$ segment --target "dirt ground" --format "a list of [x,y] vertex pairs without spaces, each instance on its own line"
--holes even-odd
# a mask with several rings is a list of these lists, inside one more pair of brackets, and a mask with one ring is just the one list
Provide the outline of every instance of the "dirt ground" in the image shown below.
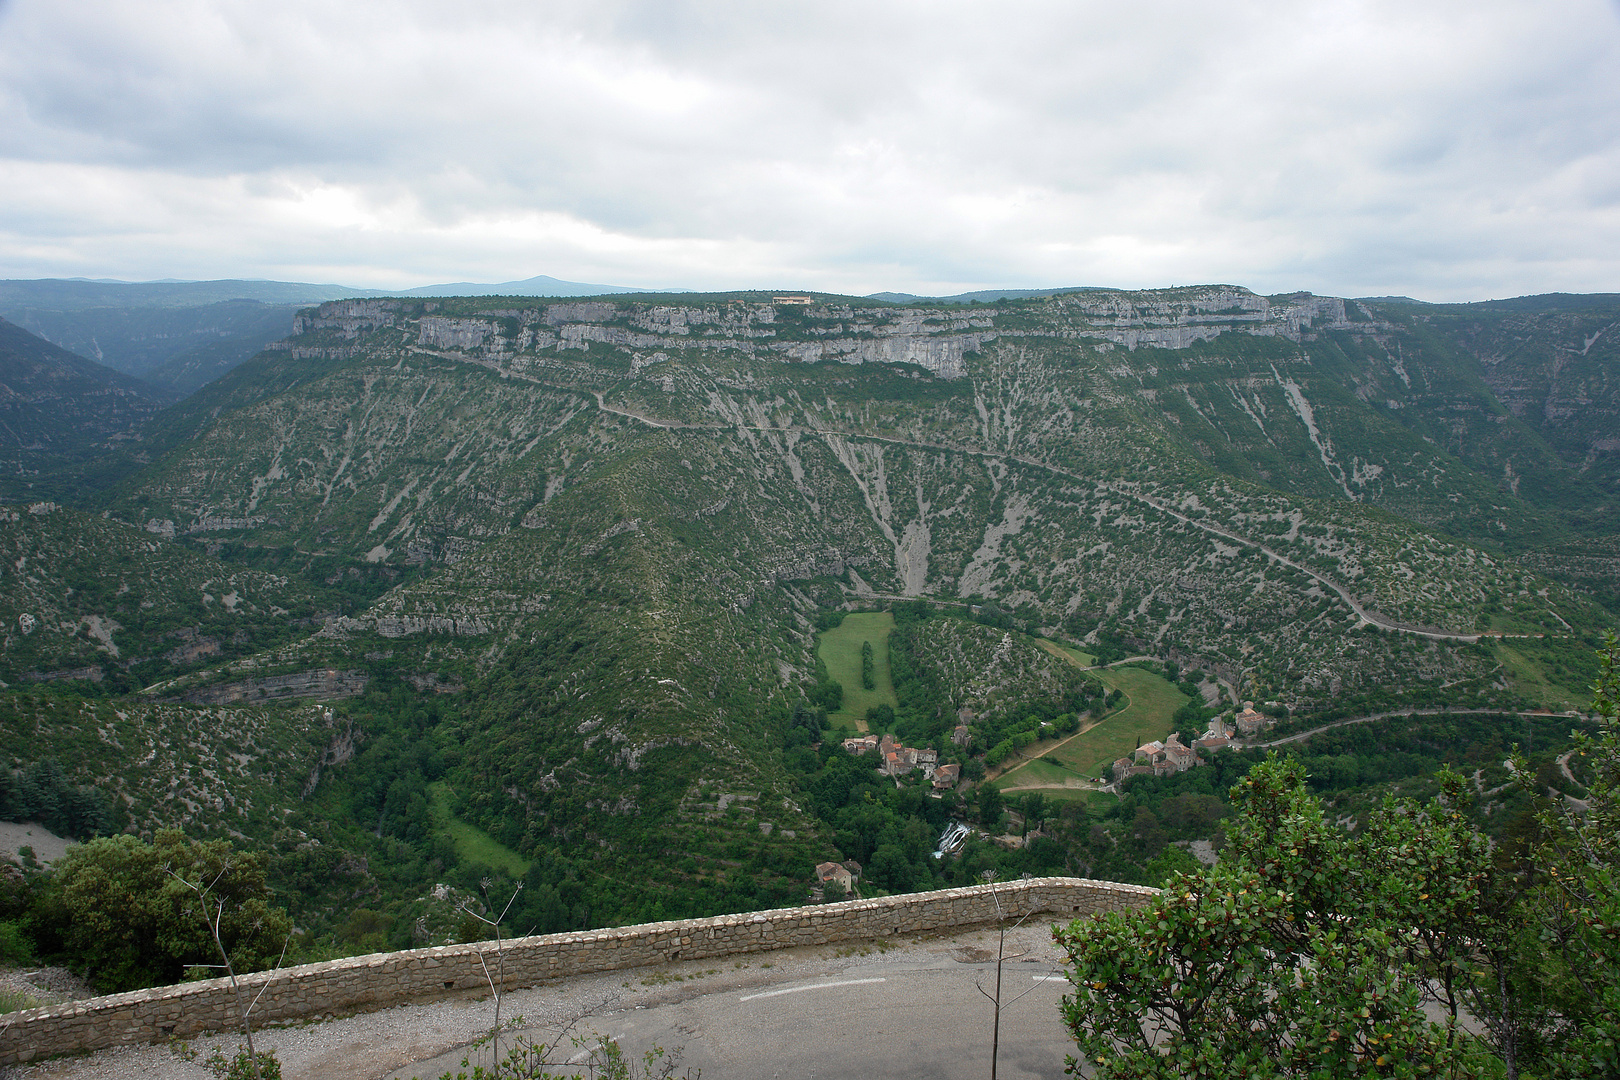
[[8,855],[21,862],[20,847],[31,846],[36,860],[43,864],[49,864],[63,855],[71,841],[56,835],[39,824],[0,822],[0,859]]

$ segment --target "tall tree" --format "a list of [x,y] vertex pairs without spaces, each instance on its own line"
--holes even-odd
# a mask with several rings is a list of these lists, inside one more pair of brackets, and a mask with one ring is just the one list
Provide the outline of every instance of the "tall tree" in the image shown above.
[[[1593,690],[1596,733],[1574,732],[1574,747],[1568,758],[1586,789],[1585,799],[1549,799],[1537,817],[1543,837],[1533,860],[1540,873],[1533,911],[1540,941],[1548,943],[1541,975],[1544,1035],[1549,1038],[1547,1069],[1552,1075],[1570,1077],[1620,1077],[1620,669],[1620,650],[1611,632],[1603,651],[1600,673]],[[1515,770],[1523,783],[1544,795],[1522,758],[1515,758]],[[1503,1006],[1515,1004],[1511,986],[1503,984]]]
[[[177,830],[163,830],[148,844],[128,834],[95,840],[72,848],[56,865],[44,914],[53,920],[67,951],[84,965],[98,989],[113,992],[178,981],[190,966],[212,965],[217,960],[215,934],[237,973],[272,967],[284,945],[292,921],[272,905],[261,856],[234,851],[226,841],[193,841]],[[199,899],[191,883],[205,883],[209,901],[222,907],[212,923],[198,916]]]
[[1074,993],[1064,999],[1063,1016],[1087,1062],[1098,1077],[1361,1076],[1459,1075],[1466,1049],[1455,1025],[1430,1022],[1422,1012],[1427,973],[1417,962],[1411,927],[1436,921],[1436,907],[1465,903],[1479,876],[1465,873],[1443,891],[1424,891],[1425,869],[1408,851],[1420,839],[1448,852],[1444,859],[1465,863],[1481,854],[1470,826],[1458,816],[1417,816],[1410,805],[1387,804],[1369,829],[1351,836],[1326,819],[1321,803],[1307,793],[1300,764],[1274,757],[1254,769],[1232,792],[1240,809],[1219,866],[1178,877],[1142,911],[1093,916],[1055,932],[1068,957]]

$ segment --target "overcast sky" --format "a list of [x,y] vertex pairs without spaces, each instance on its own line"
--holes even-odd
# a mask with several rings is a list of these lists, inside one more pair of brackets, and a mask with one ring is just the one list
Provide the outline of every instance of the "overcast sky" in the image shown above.
[[995,286],[1242,284],[1258,290],[1465,300],[1550,291],[1620,291],[1620,5],[1617,0],[1173,2],[652,2],[497,0],[0,0],[0,277],[269,278],[391,288],[460,280],[495,282],[540,275],[618,285],[941,293]]

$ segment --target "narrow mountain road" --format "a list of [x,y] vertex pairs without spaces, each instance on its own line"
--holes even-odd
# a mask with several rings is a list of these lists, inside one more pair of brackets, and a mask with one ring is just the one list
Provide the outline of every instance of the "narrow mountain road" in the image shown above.
[[[1118,485],[1085,477],[1040,460],[1021,455],[868,435],[857,437],[896,445],[968,454],[1000,460],[1011,460],[1081,482],[1094,484],[1101,489],[1142,503],[1202,531],[1240,545],[1258,550],[1271,559],[1306,575],[1334,592],[1351,610],[1362,624],[1436,640],[1449,640],[1471,643],[1479,640],[1480,634],[1465,634],[1411,627],[1370,611],[1360,604],[1348,590],[1323,574],[1247,537],[1199,521],[1166,506],[1161,501]],[[793,430],[822,436],[853,437],[843,433],[807,428]],[[780,431],[784,429],[744,424],[754,431]]]
[[[1501,715],[1505,710],[1493,709],[1403,709],[1336,721],[1302,732],[1265,742],[1252,742],[1234,739],[1233,747],[1240,749],[1269,749],[1305,740],[1324,732],[1343,727],[1398,717],[1415,715],[1430,716],[1463,715]],[[1524,711],[1515,711],[1512,715],[1527,717],[1563,716],[1572,719],[1584,719],[1581,713],[1568,713],[1554,714]]]
[[[675,1077],[700,1071],[705,1078],[891,1078],[895,1080],[980,1080],[991,1073],[992,1006],[979,991],[995,990],[997,949],[1003,944],[993,927],[787,949],[613,971],[508,991],[502,1000],[502,1016],[521,1018],[522,1027],[503,1036],[503,1050],[519,1035],[548,1043],[561,1038],[572,1067],[553,1069],[567,1075],[587,1064],[566,1042],[567,1033],[615,1038],[634,1064],[653,1046],[682,1051]],[[493,1022],[494,1002],[486,995],[466,994],[435,1001],[404,1001],[371,1012],[255,1031],[255,1047],[277,1053],[285,1080],[405,1080],[462,1074],[461,1060],[482,1053],[484,1070],[490,1069],[490,1050],[471,1045]],[[1064,1058],[1076,1048],[1057,1008],[1065,990],[1064,957],[1051,936],[1052,916],[1041,916],[1006,931],[998,1072],[1006,1080],[1064,1080]],[[16,1080],[210,1080],[203,1063],[179,1060],[167,1045],[139,1045],[14,1067],[7,1075]],[[240,1037],[225,1033],[189,1040],[204,1059],[215,1048],[233,1053]]]
[[1358,617],[1362,624],[1371,624],[1387,630],[1395,630],[1431,639],[1476,642],[1480,635],[1421,629],[1403,625],[1371,612],[1361,605],[1348,590],[1323,574],[1260,543],[1218,527],[1206,524],[1170,508],[1160,500],[1111,485],[1101,485],[1114,493],[1141,501],[1167,515],[1212,535],[1258,550],[1274,561],[1307,575],[1322,585],[1334,591]]
[[667,430],[699,428],[705,430],[719,430],[718,426],[714,427],[703,425],[690,425],[680,421],[664,421],[655,419],[639,413],[606,404],[603,391],[592,391],[598,406],[601,411],[635,420],[654,428]]

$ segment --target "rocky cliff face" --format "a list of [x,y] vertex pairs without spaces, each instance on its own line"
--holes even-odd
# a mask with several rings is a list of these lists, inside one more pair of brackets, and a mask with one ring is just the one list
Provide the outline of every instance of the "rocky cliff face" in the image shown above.
[[[322,630],[326,642],[433,637],[516,641],[605,584],[604,565],[636,596],[630,609],[705,610],[720,624],[757,625],[758,611],[777,611],[758,658],[767,670],[806,672],[810,664],[791,598],[830,567],[844,582],[815,600],[904,595],[993,601],[1045,624],[1121,630],[1147,647],[1173,648],[1262,687],[1294,686],[1314,700],[1400,678],[1399,650],[1349,633],[1365,619],[1463,637],[1478,631],[1484,598],[1528,595],[1518,569],[1481,549],[1427,534],[1367,506],[1494,543],[1548,528],[1548,512],[1489,474],[1499,463],[1537,477],[1575,471],[1459,367],[1464,360],[1387,308],[1306,294],[1266,298],[1229,286],[1137,293],[1087,292],[1018,303],[941,309],[837,302],[787,307],[748,297],[688,301],[348,300],[305,311],[295,337],[180,410],[200,433],[142,476],[140,504],[186,534],[212,523],[253,543],[302,545],[374,566],[448,568]],[[1449,453],[1447,424],[1499,434]],[[1549,587],[1563,619],[1589,620],[1580,598]],[[1504,602],[1535,622],[1535,602]]]

